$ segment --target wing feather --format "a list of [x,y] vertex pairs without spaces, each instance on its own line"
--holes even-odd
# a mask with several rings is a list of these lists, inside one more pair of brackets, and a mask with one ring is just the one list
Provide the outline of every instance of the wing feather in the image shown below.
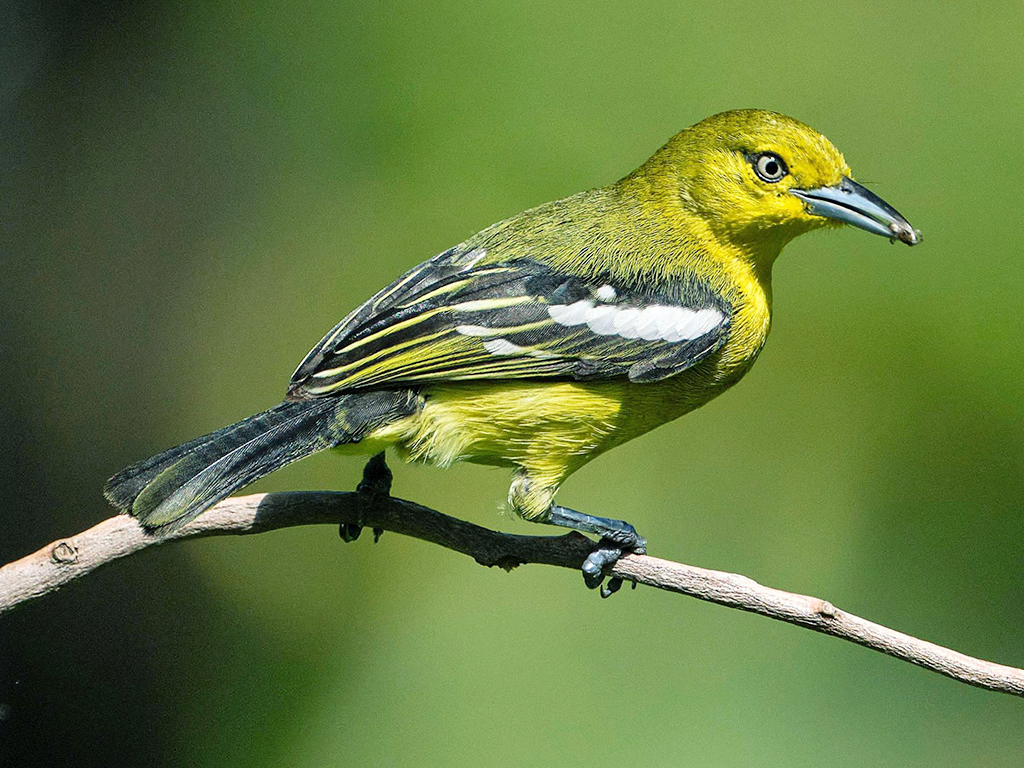
[[610,277],[590,280],[564,274],[540,262],[524,259],[496,264],[480,264],[485,254],[475,249],[463,253],[454,248],[415,268],[351,313],[314,347],[293,376],[288,395],[297,398],[317,398],[348,390],[444,380],[559,378],[574,380],[627,379],[637,382],[657,381],[685,370],[720,348],[727,338],[731,318],[728,302],[695,279],[681,281],[661,293],[618,283]]

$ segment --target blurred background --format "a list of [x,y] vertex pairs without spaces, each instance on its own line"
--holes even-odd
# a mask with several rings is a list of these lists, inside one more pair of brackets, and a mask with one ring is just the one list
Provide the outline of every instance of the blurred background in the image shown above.
[[[121,466],[278,402],[296,362],[340,316],[404,270],[507,214],[624,176],[679,129],[723,109],[757,106],[783,111],[815,126],[838,144],[857,175],[925,232],[926,244],[911,250],[855,230],[808,236],[791,245],[776,266],[774,333],[759,363],[737,388],[701,411],[601,458],[569,480],[559,499],[572,507],[635,521],[657,555],[746,574],[772,586],[821,596],[871,619],[990,660],[1024,665],[1024,423],[1020,147],[1024,134],[1024,11],[1019,1],[956,5],[865,3],[498,2],[43,2],[6,0],[0,11],[0,297],[1,562],[109,517],[100,487]],[[330,528],[178,544],[117,563],[0,619],[0,761],[5,765],[466,766],[638,764],[648,766],[1019,766],[1024,749],[1023,704],[802,629],[645,588],[602,602],[573,573],[534,566],[509,574],[396,534],[345,546]],[[507,473],[464,465],[447,472],[394,463],[396,494],[505,531],[540,532],[500,513]],[[254,490],[353,488],[359,461],[321,455],[273,475]]]

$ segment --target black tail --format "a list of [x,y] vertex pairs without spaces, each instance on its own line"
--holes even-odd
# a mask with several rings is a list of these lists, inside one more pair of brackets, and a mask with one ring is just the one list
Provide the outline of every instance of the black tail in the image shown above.
[[111,503],[135,517],[147,528],[181,525],[240,488],[296,460],[340,444],[357,442],[376,427],[415,412],[418,404],[415,394],[407,391],[349,394],[308,401],[282,403],[268,410],[176,447],[122,470],[107,482],[104,493]]

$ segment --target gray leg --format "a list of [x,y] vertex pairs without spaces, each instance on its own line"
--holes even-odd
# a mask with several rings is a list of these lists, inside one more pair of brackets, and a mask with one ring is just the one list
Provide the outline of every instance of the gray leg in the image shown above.
[[608,597],[621,587],[622,579],[611,578],[606,585],[602,586],[605,570],[613,565],[619,558],[628,553],[646,554],[646,539],[638,534],[632,525],[623,521],[584,514],[568,508],[552,505],[549,517],[546,522],[552,524],[600,536],[598,547],[588,556],[582,567],[585,582],[589,588],[601,587],[601,597]]

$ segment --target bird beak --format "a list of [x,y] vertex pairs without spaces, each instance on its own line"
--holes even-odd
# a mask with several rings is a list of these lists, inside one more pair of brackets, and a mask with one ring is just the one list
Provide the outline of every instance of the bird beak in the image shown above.
[[814,215],[830,218],[847,223],[870,232],[903,242],[912,247],[923,240],[920,231],[913,228],[903,216],[885,201],[867,189],[844,176],[839,185],[806,190],[793,189],[789,191],[805,203],[808,212]]

